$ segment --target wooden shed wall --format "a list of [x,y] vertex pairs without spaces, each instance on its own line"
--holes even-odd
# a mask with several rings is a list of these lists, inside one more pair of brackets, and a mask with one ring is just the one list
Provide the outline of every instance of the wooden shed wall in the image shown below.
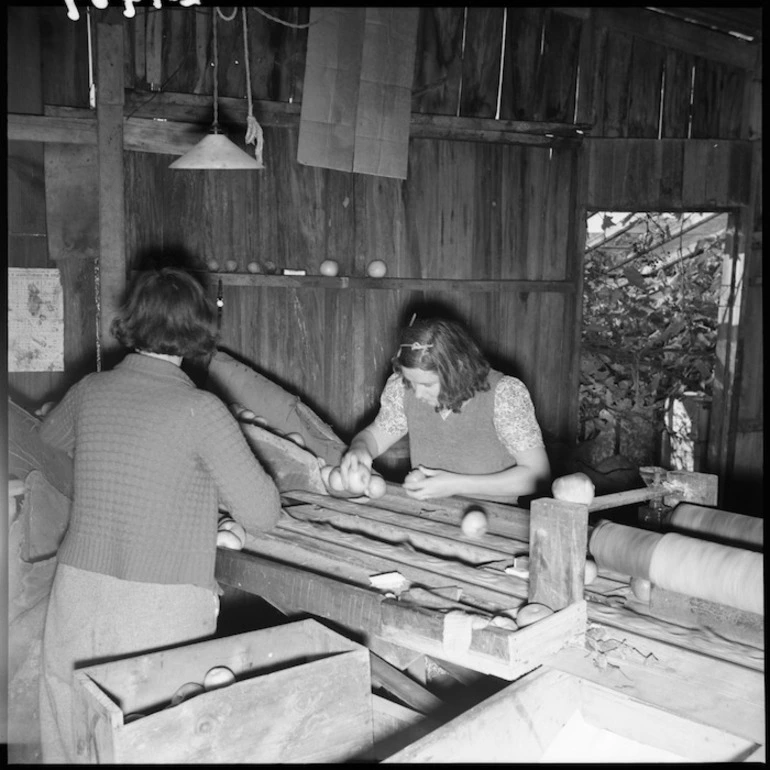
[[[416,303],[441,302],[464,316],[500,365],[518,374],[531,388],[542,424],[552,436],[568,440],[576,428],[576,379],[583,215],[586,209],[743,208],[748,214],[762,187],[750,183],[759,130],[757,116],[757,47],[638,9],[576,8],[446,8],[421,8],[414,79],[408,180],[400,181],[299,166],[295,158],[309,12],[305,7],[263,9],[297,26],[281,26],[253,8],[248,10],[251,83],[256,115],[265,129],[265,171],[255,174],[168,171],[174,153],[210,120],[211,69],[211,10],[165,6],[159,10],[137,7],[134,20],[122,20],[126,129],[124,179],[128,268],[137,266],[146,250],[159,247],[184,251],[198,258],[237,259],[241,272],[251,259],[315,273],[324,257],[338,259],[347,286],[311,277],[224,275],[224,344],[300,394],[342,433],[353,431],[375,408],[398,324]],[[59,118],[58,133],[41,128],[38,141],[12,141],[9,147],[9,265],[59,265],[67,299],[66,372],[10,376],[12,391],[32,402],[45,400],[95,366],[94,259],[99,250],[96,128],[80,122],[62,141],[52,143],[88,105],[88,62],[85,20],[70,22],[62,8],[9,9],[9,111]],[[219,23],[219,94],[238,108],[246,93],[241,14]],[[581,147],[532,145],[516,120],[592,126]],[[761,413],[761,375],[744,356],[742,426]],[[377,285],[360,277],[373,257],[387,261],[390,277]],[[762,332],[744,323],[744,346],[756,351]],[[451,117],[445,136],[414,130]],[[744,319],[757,319],[757,291],[748,291]]]

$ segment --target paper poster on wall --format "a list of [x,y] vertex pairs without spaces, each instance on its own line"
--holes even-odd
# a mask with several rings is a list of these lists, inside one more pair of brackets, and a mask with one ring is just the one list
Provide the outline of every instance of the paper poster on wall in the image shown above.
[[59,269],[29,268],[8,268],[8,372],[21,372],[64,371],[63,353],[64,341],[63,298]]

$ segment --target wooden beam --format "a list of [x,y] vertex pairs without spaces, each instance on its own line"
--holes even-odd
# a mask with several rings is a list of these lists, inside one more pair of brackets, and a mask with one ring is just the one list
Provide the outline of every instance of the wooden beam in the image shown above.
[[377,655],[377,654],[370,652],[372,685],[381,687],[399,699],[406,705],[423,714],[428,714],[439,709],[444,705],[442,700],[437,697],[421,685]]
[[[7,134],[9,140],[66,143],[95,145],[97,141],[97,130],[95,117],[91,114],[81,117],[57,118],[33,115],[8,114],[7,119]],[[88,109],[79,112],[89,113]]]
[[556,611],[584,598],[584,576],[587,547],[588,506],[547,498],[538,498],[531,503],[529,590],[528,597],[530,602],[543,604]]
[[621,8],[606,7],[592,9],[597,26],[602,26],[704,58],[728,64],[748,70],[754,70],[757,45],[735,38],[731,36],[645,9],[628,7]]
[[97,129],[99,194],[99,296],[100,300],[99,319],[99,336],[103,352],[112,350],[118,345],[110,333],[110,323],[118,309],[126,284],[125,224],[123,137],[124,93],[123,73],[124,63],[124,36],[122,23],[98,22],[96,28]]

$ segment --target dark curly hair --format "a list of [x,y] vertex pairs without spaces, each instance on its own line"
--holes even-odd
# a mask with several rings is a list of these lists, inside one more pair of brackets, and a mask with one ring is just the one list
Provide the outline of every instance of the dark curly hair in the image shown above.
[[[398,352],[391,360],[394,372],[401,374],[402,368],[417,369],[436,372],[439,378],[440,389],[436,411],[448,409],[458,413],[463,403],[479,392],[488,390],[490,386],[487,381],[490,365],[476,342],[462,324],[454,320],[438,318],[416,319],[412,325],[401,329]],[[408,381],[403,379],[405,387],[411,387]]]
[[200,283],[186,271],[172,267],[165,267],[161,269],[142,271],[134,281],[121,308],[111,324],[111,333],[126,348],[189,358],[208,355],[214,352],[218,339],[216,324],[216,308]]

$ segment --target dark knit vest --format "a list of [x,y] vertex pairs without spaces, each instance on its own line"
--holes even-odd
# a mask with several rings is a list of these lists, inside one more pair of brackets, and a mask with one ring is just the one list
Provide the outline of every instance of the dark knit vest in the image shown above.
[[499,371],[491,370],[488,377],[489,390],[476,393],[473,398],[462,406],[460,413],[451,413],[445,420],[432,406],[416,399],[413,389],[406,389],[404,396],[404,407],[408,425],[411,464],[414,468],[419,465],[458,473],[479,474],[496,473],[516,464],[514,457],[499,440],[494,425],[494,408],[495,390],[502,376]]

